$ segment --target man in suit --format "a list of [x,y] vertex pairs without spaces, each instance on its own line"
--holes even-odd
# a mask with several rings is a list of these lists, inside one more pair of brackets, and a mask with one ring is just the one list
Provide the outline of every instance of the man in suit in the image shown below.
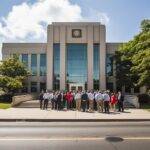
[[47,111],[49,98],[49,93],[47,89],[43,96],[44,102],[43,110],[44,109],[46,109]]
[[123,102],[124,101],[124,97],[120,91],[118,91],[118,98],[117,96],[118,101],[118,105],[119,109],[118,108],[119,113],[121,110],[123,113],[124,109]]
[[87,91],[84,91],[81,97],[81,99],[82,105],[81,103],[82,107],[83,112],[85,112],[87,107],[88,95],[86,92]]
[[104,107],[105,113],[109,113],[109,105],[110,99],[109,92],[107,91],[105,91],[103,95],[104,105]]
[[44,98],[43,100],[44,91],[42,90],[39,96],[40,105],[40,109],[44,108],[43,107],[43,102]]

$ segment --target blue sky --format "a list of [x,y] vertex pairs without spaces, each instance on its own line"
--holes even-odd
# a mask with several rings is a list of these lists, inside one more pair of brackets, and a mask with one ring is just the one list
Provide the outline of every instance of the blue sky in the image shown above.
[[150,19],[150,0],[1,0],[0,3],[0,43],[5,42],[40,42],[38,41],[45,42],[46,40],[46,25],[54,21],[100,21],[104,24],[106,24],[107,30],[107,42],[122,42],[130,40],[133,36],[139,32],[139,28],[141,20],[146,19],[144,18]]

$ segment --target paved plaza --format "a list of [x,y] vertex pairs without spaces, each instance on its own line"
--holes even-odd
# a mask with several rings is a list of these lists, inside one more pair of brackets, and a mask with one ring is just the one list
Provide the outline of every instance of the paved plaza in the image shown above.
[[41,110],[38,108],[12,108],[4,110],[0,109],[0,119],[78,119],[100,119],[109,119],[124,119],[122,120],[129,119],[150,119],[150,112],[146,110],[140,109],[125,109],[125,112],[112,112],[109,114],[95,112],[93,113],[84,112],[74,111],[68,110],[70,111],[60,111],[48,109],[49,110]]

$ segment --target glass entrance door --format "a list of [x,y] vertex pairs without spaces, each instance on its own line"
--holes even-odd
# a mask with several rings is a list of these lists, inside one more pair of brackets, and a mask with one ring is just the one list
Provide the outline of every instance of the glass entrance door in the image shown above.
[[84,86],[84,84],[69,84],[69,90],[72,91],[70,90],[83,91],[85,89]]

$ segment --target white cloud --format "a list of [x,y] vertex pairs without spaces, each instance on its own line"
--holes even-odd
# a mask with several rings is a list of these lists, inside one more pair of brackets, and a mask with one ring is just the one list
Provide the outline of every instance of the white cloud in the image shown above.
[[46,41],[46,33],[47,25],[51,23],[52,22],[61,22],[61,21],[65,22],[86,21],[100,21],[103,23],[107,24],[109,20],[107,14],[91,9],[89,9],[89,14],[88,12],[87,16],[82,16],[82,10],[80,6],[76,4],[72,4],[69,0],[36,0],[36,2],[32,4],[27,1],[28,2],[21,3],[23,4],[13,6],[11,11],[10,11],[6,17],[4,17],[0,18],[0,43],[3,42],[19,42],[23,41],[26,42],[35,41],[37,42],[42,41],[40,42]]
[[10,40],[20,40],[30,38],[29,36],[32,36],[32,39],[40,39],[38,38],[46,37],[45,35],[46,25],[52,22],[53,21],[78,21],[82,19],[81,14],[81,9],[78,5],[74,5],[72,4],[67,0],[37,0],[35,4],[30,4],[25,2],[20,5],[14,6],[12,8],[7,17],[1,19],[0,26],[0,35],[4,37],[5,39]]
[[108,24],[110,19],[109,18],[107,14],[108,13],[101,12],[92,8],[89,8],[87,16],[86,15],[84,19],[86,20],[84,21],[97,21],[102,23],[103,24],[107,25]]

